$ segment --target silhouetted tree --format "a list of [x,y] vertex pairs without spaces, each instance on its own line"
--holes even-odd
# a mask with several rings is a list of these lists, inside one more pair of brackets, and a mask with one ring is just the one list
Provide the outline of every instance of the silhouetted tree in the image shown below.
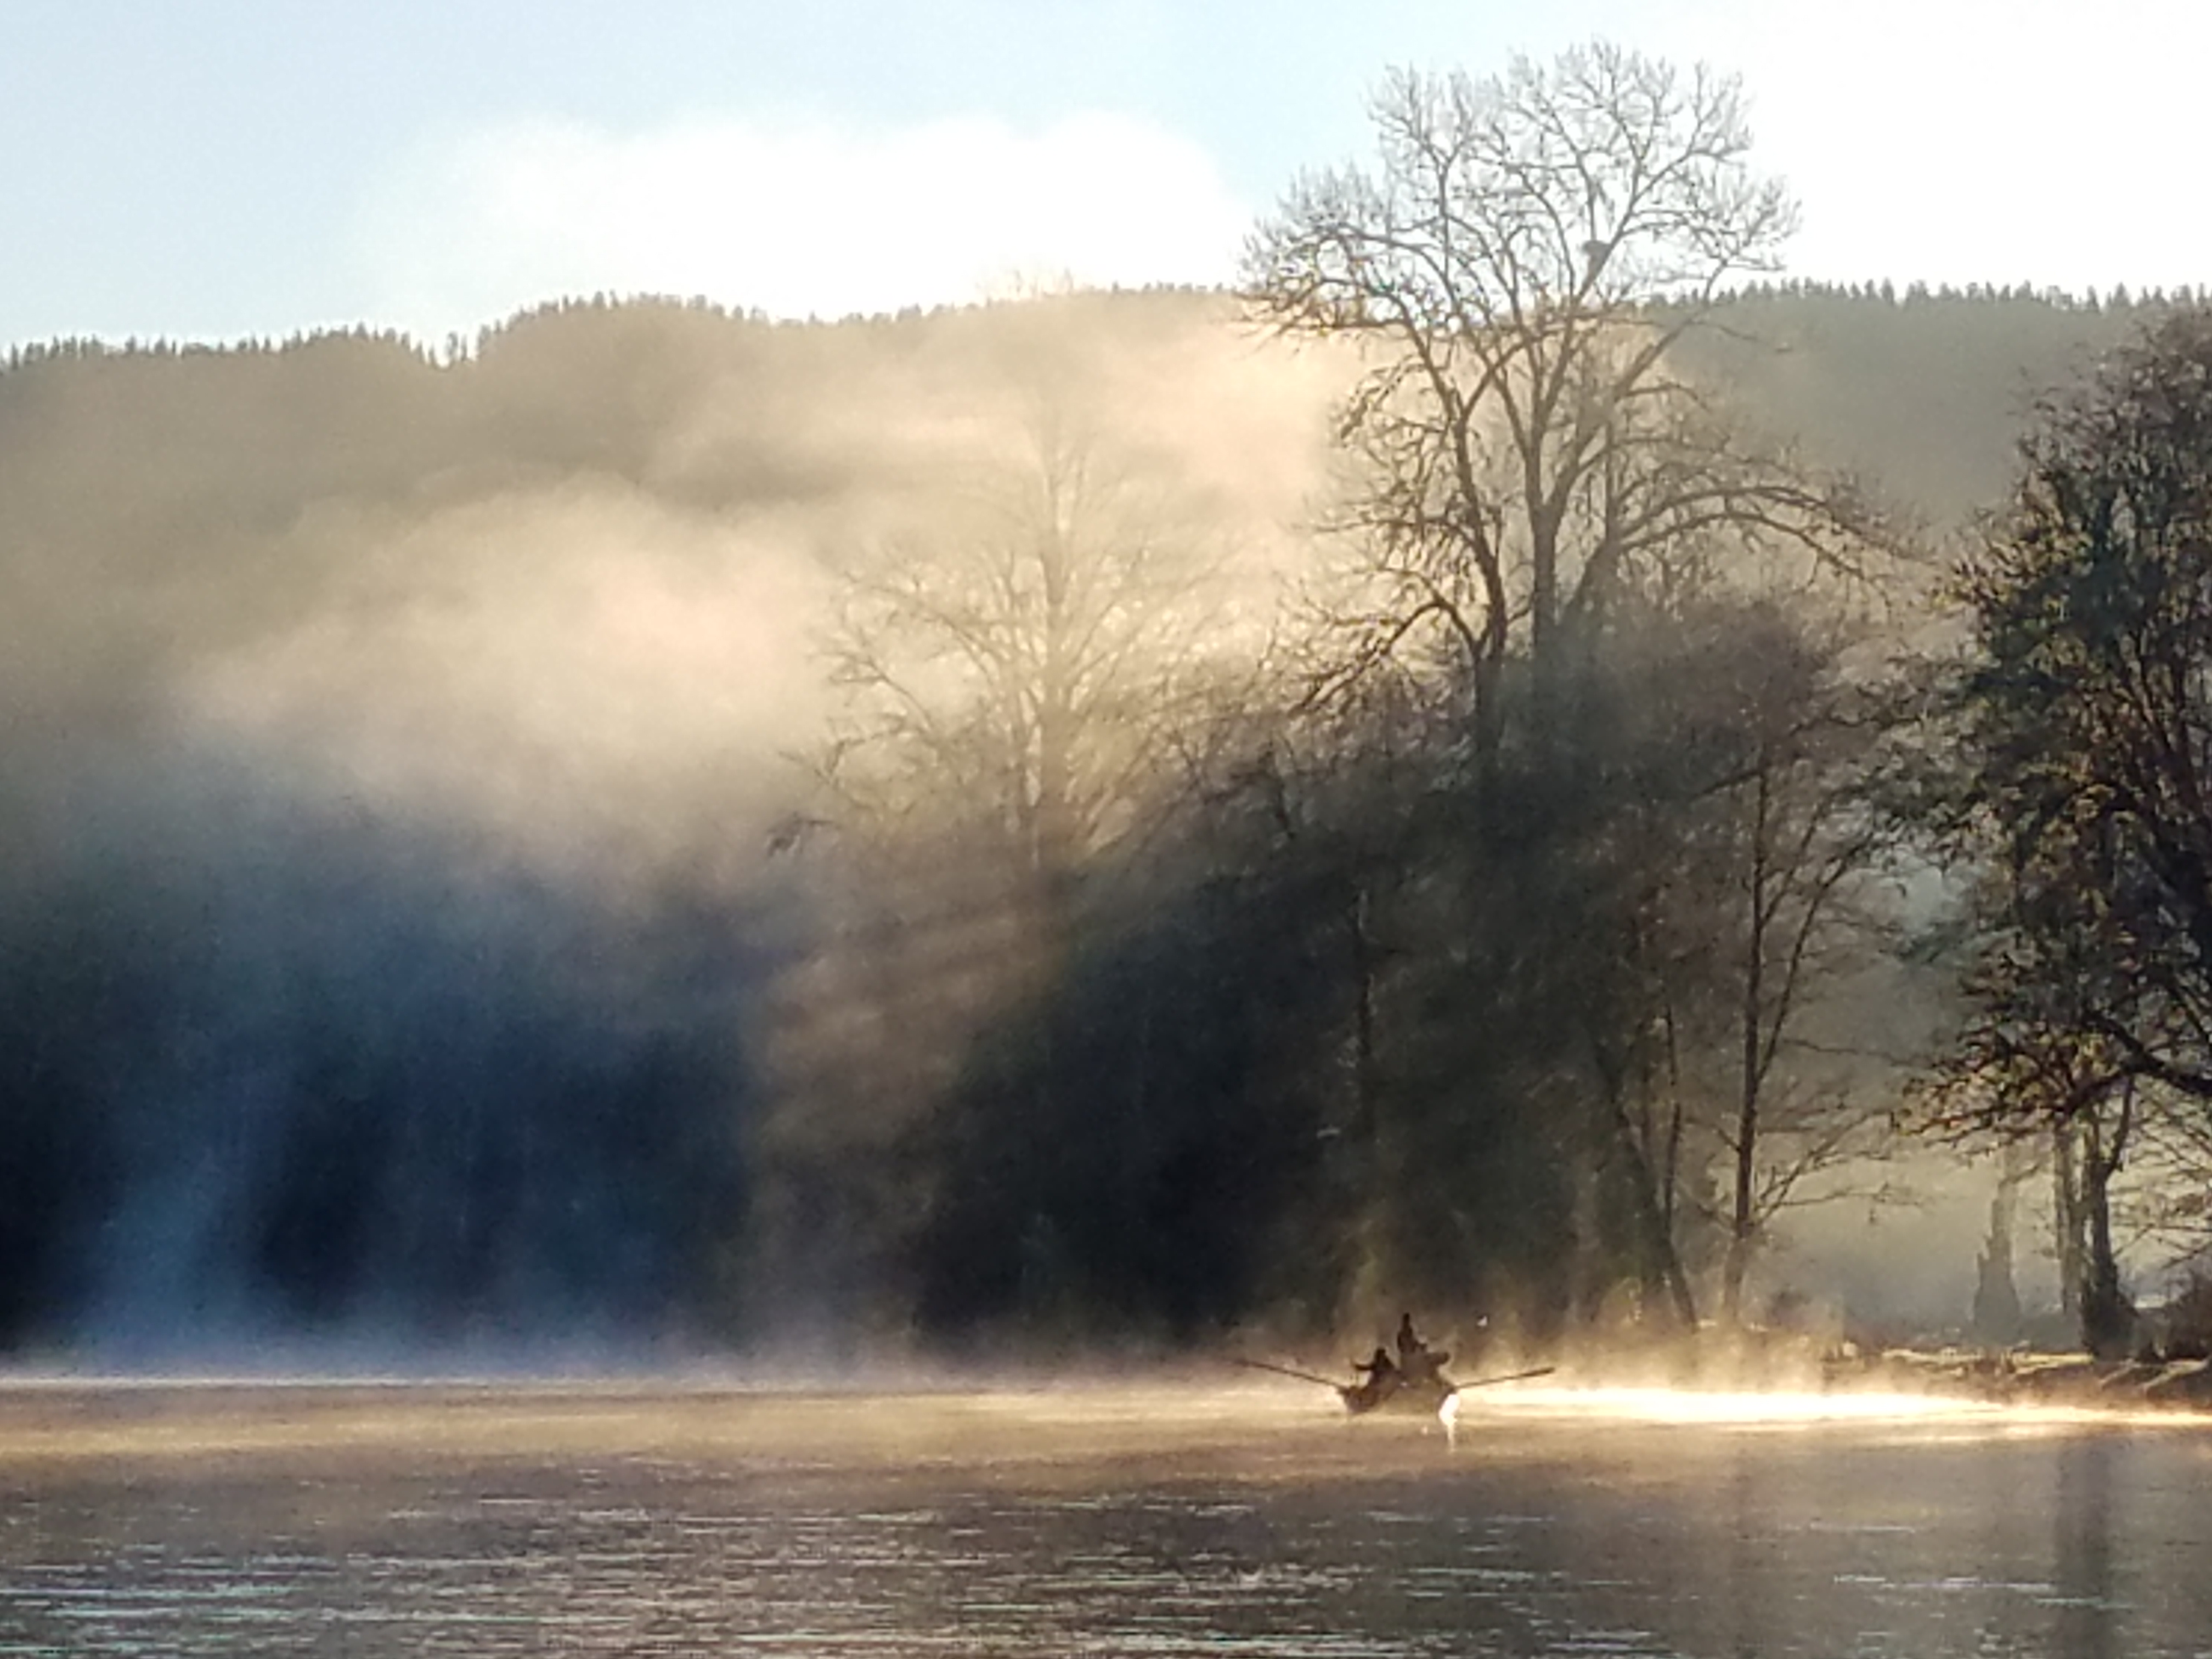
[[[844,918],[799,977],[808,988],[787,1004],[807,1052],[803,1084],[779,1124],[778,1145],[814,1148],[788,1166],[860,1200],[845,1232],[902,1248],[921,1237],[933,1263],[977,1236],[1033,1269],[1006,1288],[986,1274],[959,1296],[927,1288],[924,1304],[947,1327],[996,1316],[1063,1324],[1146,1299],[1109,1291],[1131,1274],[1096,1257],[1091,1221],[1143,1210],[1158,1095],[1190,1031],[1170,1012],[1127,1046],[1095,1044],[1096,994],[1091,964],[1121,951],[1126,885],[1089,895],[1093,871],[1136,866],[1187,786],[1224,681],[1249,675],[1262,635],[1236,624],[1224,533],[1212,508],[1171,462],[1110,433],[1078,377],[1047,373],[1011,388],[1015,419],[978,434],[971,457],[904,501],[904,520],[841,564],[825,647],[837,710],[816,767],[836,860],[866,890],[836,901]],[[1148,1270],[1133,1275],[1169,1300],[1183,1294]],[[1049,1265],[1071,1250],[1088,1267],[1074,1279]],[[1224,1032],[1253,1014],[1221,1013]]]
[[1772,540],[1833,555],[1851,539],[1828,494],[1747,447],[1673,366],[1676,344],[1708,320],[1724,286],[1774,265],[1796,216],[1780,185],[1753,173],[1737,83],[1601,44],[1571,50],[1548,65],[1516,58],[1502,77],[1394,74],[1374,98],[1378,162],[1304,179],[1249,243],[1243,286],[1254,315],[1281,334],[1358,341],[1364,368],[1340,414],[1340,433],[1359,467],[1339,526],[1358,535],[1369,580],[1346,672],[1442,640],[1462,659],[1478,754],[1494,757],[1502,738],[1504,664],[1523,626],[1540,711],[1554,701],[1567,636],[1595,631],[1622,582],[1654,564],[1678,564],[1717,539],[1734,551]]
[[1731,1109],[1719,1128],[1730,1166],[1721,1304],[1724,1318],[1740,1318],[1745,1279],[1762,1230],[1812,1176],[1879,1151],[1888,1115],[1880,1097],[1849,1075],[1822,1077],[1808,1045],[1820,1000],[1878,957],[1899,826],[1882,805],[1885,746],[1911,711],[1897,684],[1870,665],[1849,660],[1845,635],[1822,637],[1812,624],[1763,606],[1744,614],[1717,664],[1736,701],[1729,739],[1738,770],[1723,793],[1731,900],[1717,908],[1725,934],[1736,1056]]
[[1057,904],[1081,861],[1133,826],[1172,759],[1171,739],[1206,683],[1201,671],[1229,645],[1221,630],[1228,589],[1219,531],[1196,495],[1159,461],[1147,462],[1109,438],[1056,386],[1032,398],[1007,458],[979,460],[967,484],[917,501],[919,520],[846,564],[828,647],[830,678],[845,700],[822,769],[834,798],[865,827],[917,812],[957,823],[1025,873]]
[[2048,400],[2024,447],[2024,473],[2010,508],[1965,568],[1961,586],[1975,634],[1957,689],[1964,751],[1948,824],[1960,849],[1980,856],[1975,910],[1983,933],[1965,985],[1968,1010],[1958,1045],[1937,1075],[1936,1094],[1947,1122],[2003,1127],[2056,1121],[2075,1126],[2089,1248],[2081,1307],[2086,1343],[2104,1352],[2124,1342],[2104,1194],[2142,1113],[2172,1109],[2200,1113],[2212,1098],[2212,818],[2203,791],[2212,750],[2212,313],[2190,309],[2168,315],[2079,387]]

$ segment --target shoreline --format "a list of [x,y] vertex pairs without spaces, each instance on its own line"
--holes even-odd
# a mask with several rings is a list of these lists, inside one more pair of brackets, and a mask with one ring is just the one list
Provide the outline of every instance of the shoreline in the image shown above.
[[2154,1409],[2212,1415],[2212,1361],[2198,1358],[2158,1361],[2106,1361],[2080,1355],[2007,1351],[1893,1349],[1822,1361],[1824,1379],[1830,1389],[1881,1388],[1956,1395],[1991,1403],[2099,1409]]

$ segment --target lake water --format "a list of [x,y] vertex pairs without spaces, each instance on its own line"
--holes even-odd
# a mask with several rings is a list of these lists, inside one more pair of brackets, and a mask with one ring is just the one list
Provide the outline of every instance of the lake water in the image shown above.
[[702,1385],[43,1384],[0,1386],[0,1653],[156,1655],[1259,1655],[1334,1659],[1408,1655],[2154,1656],[2212,1654],[2212,1428],[2172,1421],[2066,1419],[1884,1405],[1505,1390],[1474,1396],[1450,1434],[1432,1419],[1348,1420],[1295,1382],[1224,1389],[1142,1386],[817,1396]]

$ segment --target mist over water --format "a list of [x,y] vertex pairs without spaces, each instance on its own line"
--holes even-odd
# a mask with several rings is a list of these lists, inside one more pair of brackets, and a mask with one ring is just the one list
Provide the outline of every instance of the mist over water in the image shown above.
[[782,1395],[693,1386],[0,1390],[0,1435],[14,1498],[0,1524],[0,1633],[31,1650],[185,1654],[288,1653],[334,1642],[360,1656],[796,1649],[811,1654],[1261,1651],[1319,1659],[1486,1650],[1669,1656],[2183,1655],[2199,1651],[2207,1600],[2201,1431],[1889,1410],[1850,1419],[1667,1421],[1620,1401],[1577,1407],[1488,1399],[1452,1439],[1415,1419],[1346,1421],[1309,1395],[1269,1386]]

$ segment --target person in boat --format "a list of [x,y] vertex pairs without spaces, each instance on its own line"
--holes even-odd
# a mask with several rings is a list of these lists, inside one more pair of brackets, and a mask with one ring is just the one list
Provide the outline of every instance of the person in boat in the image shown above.
[[1387,1349],[1378,1345],[1370,1360],[1352,1362],[1352,1369],[1363,1376],[1360,1382],[1343,1390],[1347,1406],[1357,1411],[1370,1410],[1395,1393],[1402,1380],[1401,1373]]
[[1434,1384],[1442,1381],[1442,1367],[1448,1362],[1450,1354],[1431,1348],[1417,1334],[1409,1311],[1402,1314],[1395,1336],[1397,1353],[1396,1367],[1404,1383],[1410,1385]]

